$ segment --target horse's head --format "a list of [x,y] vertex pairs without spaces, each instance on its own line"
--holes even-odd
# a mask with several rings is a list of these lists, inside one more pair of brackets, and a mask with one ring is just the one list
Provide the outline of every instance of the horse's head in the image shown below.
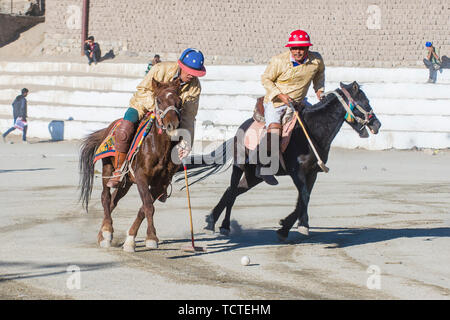
[[158,124],[170,135],[177,129],[180,123],[181,117],[181,113],[182,101],[179,95],[180,87],[180,81],[179,79],[166,83],[162,83],[154,79],[152,81],[152,87],[154,94],[156,102],[156,106],[155,111]]
[[367,138],[369,135],[366,128],[366,125],[373,134],[378,134],[379,128],[381,127],[381,123],[376,116],[365,94],[361,89],[359,84],[355,81],[353,83],[346,85],[341,82],[340,85],[342,91],[348,100],[348,104],[351,110],[351,112],[346,115],[345,121],[359,134],[361,138]]

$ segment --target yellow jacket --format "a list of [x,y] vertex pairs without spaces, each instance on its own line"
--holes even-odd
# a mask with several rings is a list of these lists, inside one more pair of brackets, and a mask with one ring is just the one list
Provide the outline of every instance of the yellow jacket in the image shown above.
[[277,96],[280,94],[286,94],[292,99],[298,101],[303,100],[306,96],[312,81],[315,92],[324,88],[325,74],[325,65],[319,53],[309,51],[307,59],[304,64],[294,67],[290,58],[291,54],[289,50],[272,58],[271,59],[265,71],[261,77],[262,84],[266,90],[266,94],[264,100],[265,103],[272,102],[275,108],[284,104]]
[[[137,89],[130,101],[130,107],[136,109],[139,114],[139,121],[149,111],[155,110],[155,100],[152,89],[152,78],[160,82],[168,82],[178,75],[179,69],[177,62],[162,62],[153,66],[143,80],[137,87]],[[195,121],[198,109],[201,90],[200,82],[198,78],[194,78],[192,81],[181,86],[180,95],[183,105],[181,113],[181,119],[180,128],[186,129],[190,131],[192,142],[194,137]]]

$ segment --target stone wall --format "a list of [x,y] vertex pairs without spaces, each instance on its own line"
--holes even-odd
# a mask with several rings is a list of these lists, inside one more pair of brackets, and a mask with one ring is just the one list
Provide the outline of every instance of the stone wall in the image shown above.
[[7,14],[23,14],[27,11],[30,6],[30,0],[12,0],[14,1],[8,0],[0,0],[0,13]]
[[25,14],[30,7],[31,3],[33,3],[38,4],[40,8],[41,8],[43,12],[45,8],[45,0],[0,0],[0,13],[6,14],[23,15]]
[[[205,53],[207,63],[226,64],[266,63],[270,57],[282,51],[291,31],[300,28],[308,30],[314,45],[313,49],[321,52],[327,65],[377,67],[418,66],[426,53],[424,45],[426,41],[433,41],[442,54],[450,54],[450,0],[302,0],[261,0],[257,2],[236,0],[129,0],[89,0],[89,35],[94,35],[104,51],[111,49],[118,53],[151,57],[158,52],[164,60],[176,58],[185,47],[197,47]],[[80,53],[82,0],[46,0],[47,53]]]
[[0,14],[0,47],[1,47],[15,40],[19,37],[20,33],[36,25],[36,24],[44,22],[44,17],[17,16],[13,16],[8,14]]

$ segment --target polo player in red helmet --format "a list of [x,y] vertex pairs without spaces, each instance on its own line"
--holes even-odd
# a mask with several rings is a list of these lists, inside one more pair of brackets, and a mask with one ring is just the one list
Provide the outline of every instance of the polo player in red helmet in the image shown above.
[[[304,30],[295,30],[290,35],[289,40],[286,46],[290,50],[276,56],[272,57],[265,71],[261,77],[262,84],[266,90],[266,94],[264,98],[264,113],[267,131],[267,135],[262,138],[261,145],[265,146],[268,153],[271,153],[269,141],[274,140],[279,141],[281,129],[281,118],[291,101],[304,101],[312,81],[314,89],[319,100],[321,99],[321,94],[324,92],[325,68],[323,60],[319,53],[309,51],[310,46],[312,46],[309,35]],[[273,175],[277,172],[267,173],[267,165],[257,167],[257,174],[269,184],[274,185],[279,184]],[[270,137],[270,135],[276,135],[276,137]],[[278,153],[280,150],[273,150]]]
[[169,82],[180,78],[180,97],[182,101],[180,129],[186,129],[190,134],[190,141],[182,140],[178,147],[178,154],[181,159],[189,154],[194,137],[195,121],[198,109],[201,90],[200,82],[198,78],[203,76],[207,73],[204,64],[204,57],[201,51],[191,48],[187,48],[181,55],[177,62],[161,62],[153,66],[141,83],[137,86],[137,90],[134,94],[130,101],[130,105],[125,114],[122,123],[116,128],[116,139],[115,170],[112,178],[108,181],[107,186],[115,188],[120,184],[120,180],[122,173],[120,169],[126,158],[135,131],[136,125],[144,117],[146,113],[155,109],[156,103],[155,98],[153,94],[152,81],[154,79],[160,82]]

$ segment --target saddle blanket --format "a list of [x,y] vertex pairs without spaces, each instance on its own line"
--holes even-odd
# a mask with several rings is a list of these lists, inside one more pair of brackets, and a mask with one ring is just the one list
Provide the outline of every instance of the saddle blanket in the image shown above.
[[[262,136],[266,133],[265,122],[254,121],[248,129],[245,134],[244,139],[244,144],[247,149],[251,150],[255,150],[258,145],[260,141]],[[281,152],[285,151],[290,141],[291,135],[296,123],[296,117],[292,117],[289,121],[284,124],[282,128],[281,141]]]
[[[97,149],[95,153],[94,160],[94,165],[99,159],[110,157],[114,157],[116,152],[115,147],[115,132],[117,128],[121,124],[123,119],[118,119],[106,137]],[[144,134],[146,131],[147,125],[151,125],[153,120],[149,112],[140,123],[136,133],[132,141],[131,146],[127,155],[127,160],[130,161],[135,153],[136,153],[144,138]]]

